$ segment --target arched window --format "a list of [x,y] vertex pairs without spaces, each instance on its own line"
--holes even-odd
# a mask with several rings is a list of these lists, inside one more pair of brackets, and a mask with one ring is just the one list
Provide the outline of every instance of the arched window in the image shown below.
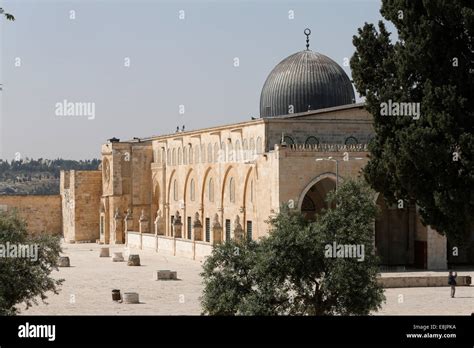
[[232,143],[229,143],[228,146],[228,161],[231,162],[234,160],[234,151]]
[[208,198],[210,202],[214,202],[214,182],[212,178],[209,179],[208,190]]
[[166,162],[166,152],[164,148],[160,150],[161,152],[161,164],[165,164]]
[[182,150],[181,146],[178,150],[178,165],[181,165],[182,163]]
[[256,146],[256,150],[257,154],[261,154],[263,152],[262,145],[262,138],[260,137],[257,138]]
[[288,136],[285,135],[283,141],[284,139],[284,141],[288,146],[290,145],[294,145],[295,143],[292,137]]
[[252,160],[255,153],[255,143],[253,138],[250,138],[249,145],[249,159]]
[[346,137],[345,144],[346,145],[353,145],[358,144],[358,140],[355,137],[351,136],[347,138]]
[[224,142],[221,142],[221,146],[220,151],[221,151],[220,156],[220,161],[225,162],[226,162],[227,157],[226,154],[226,147]]
[[248,144],[247,139],[244,139],[243,142],[243,156],[244,160],[247,160],[248,158]]
[[314,136],[310,136],[306,139],[305,143],[306,147],[308,145],[318,145],[319,143],[319,139]]
[[208,163],[211,163],[212,161],[212,146],[210,142],[207,147],[207,159]]
[[231,177],[229,183],[229,194],[230,202],[235,202],[235,181],[233,177]]
[[235,158],[236,162],[240,162],[241,158],[241,150],[240,141],[238,140],[236,140],[235,149]]
[[217,141],[214,145],[214,152],[213,157],[214,157],[213,159],[215,163],[217,163],[219,158],[219,147]]
[[173,197],[174,201],[177,201],[178,199],[178,193],[177,180],[175,179],[173,183]]
[[172,153],[172,165],[176,165],[176,150],[177,149],[173,148]]
[[201,163],[205,163],[206,161],[206,156],[205,145],[203,144],[201,144],[200,149]]
[[191,201],[195,201],[195,183],[194,179],[191,179],[190,186],[190,199]]
[[196,145],[195,148],[194,163],[197,164],[200,162],[200,158],[199,145]]
[[192,147],[190,147],[188,148],[189,152],[189,156],[188,161],[189,159],[189,164],[193,164],[193,151]]

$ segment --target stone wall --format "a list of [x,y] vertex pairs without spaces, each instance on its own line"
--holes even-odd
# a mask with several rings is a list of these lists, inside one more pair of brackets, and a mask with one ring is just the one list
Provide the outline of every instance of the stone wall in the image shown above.
[[184,239],[161,236],[145,233],[140,233],[131,231],[133,232],[127,232],[127,247],[145,250],[153,250],[159,253],[187,258],[195,260],[203,260],[212,253],[212,246],[208,243],[196,241],[192,241]]
[[60,187],[60,191],[62,199],[62,216],[63,226],[62,226],[64,237],[66,242],[84,241],[94,241],[99,238],[99,222],[100,200],[102,189],[102,175],[101,171],[72,171],[61,171]]
[[277,118],[269,120],[266,138],[266,145],[267,149],[272,149],[275,144],[279,144],[283,133],[286,137],[286,141],[290,146],[291,140],[297,144],[302,144],[317,140],[321,144],[345,144],[346,140],[354,141],[357,143],[365,144],[373,137],[374,133],[372,124],[373,122],[371,115],[362,107],[353,106],[349,108],[331,108],[332,111],[324,112],[320,110],[315,112],[309,112],[308,115],[295,116],[287,119],[279,119]]
[[24,195],[16,196],[0,195],[0,210],[9,211],[17,210],[19,216],[27,221],[29,233],[34,234],[44,233],[53,234],[62,234],[61,195]]

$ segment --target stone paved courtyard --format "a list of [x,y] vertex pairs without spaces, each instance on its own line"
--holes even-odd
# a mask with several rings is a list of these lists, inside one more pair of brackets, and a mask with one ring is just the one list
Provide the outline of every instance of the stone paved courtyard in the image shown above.
[[[192,260],[158,254],[151,251],[131,250],[140,255],[142,267],[128,267],[125,262],[112,262],[112,258],[99,258],[99,251],[101,246],[96,244],[63,244],[63,254],[70,257],[71,268],[60,268],[59,272],[54,271],[54,277],[66,279],[58,296],[51,294],[47,300],[48,305],[41,304],[21,313],[27,315],[161,315],[200,315],[199,297],[202,290],[200,275],[202,263]],[[449,297],[450,287],[412,288],[386,289],[385,294],[387,300],[382,310],[374,314],[391,315],[470,315],[474,310],[474,287],[457,287],[455,299]],[[121,293],[128,292],[139,292],[140,304],[122,304],[111,301],[111,289],[120,289]],[[179,281],[153,281],[153,272],[159,269],[170,269],[178,272]],[[124,246],[110,246],[110,252],[117,251],[124,251]],[[405,275],[433,274],[438,272],[414,272]],[[474,278],[474,271],[463,272],[459,271],[459,275],[470,275]],[[386,275],[394,276],[398,273],[391,273]],[[441,276],[448,273],[441,271]]]

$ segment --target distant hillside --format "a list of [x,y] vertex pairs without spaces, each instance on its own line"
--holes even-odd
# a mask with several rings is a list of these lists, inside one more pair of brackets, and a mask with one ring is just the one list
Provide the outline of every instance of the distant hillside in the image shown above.
[[36,160],[27,158],[18,161],[12,160],[11,162],[0,160],[0,194],[9,195],[22,195],[26,194],[37,195],[48,195],[59,194],[59,179],[61,170],[97,170],[100,163],[99,159],[77,161],[60,159],[50,160],[40,158]]

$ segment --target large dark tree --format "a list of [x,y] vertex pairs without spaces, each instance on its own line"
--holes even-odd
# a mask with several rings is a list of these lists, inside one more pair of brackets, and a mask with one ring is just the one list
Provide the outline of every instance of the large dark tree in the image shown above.
[[[423,221],[454,240],[461,241],[472,231],[474,215],[474,51],[474,6],[472,0],[382,0],[381,15],[395,25],[399,39],[393,43],[383,21],[379,22],[377,31],[373,24],[365,24],[352,39],[357,50],[351,59],[352,76],[358,92],[366,98],[366,108],[373,115],[376,134],[370,145],[371,158],[365,170],[365,177],[374,189],[382,193],[389,201],[402,200],[414,202],[419,206]],[[420,117],[386,116],[381,115],[381,103],[396,102],[420,103]]]

